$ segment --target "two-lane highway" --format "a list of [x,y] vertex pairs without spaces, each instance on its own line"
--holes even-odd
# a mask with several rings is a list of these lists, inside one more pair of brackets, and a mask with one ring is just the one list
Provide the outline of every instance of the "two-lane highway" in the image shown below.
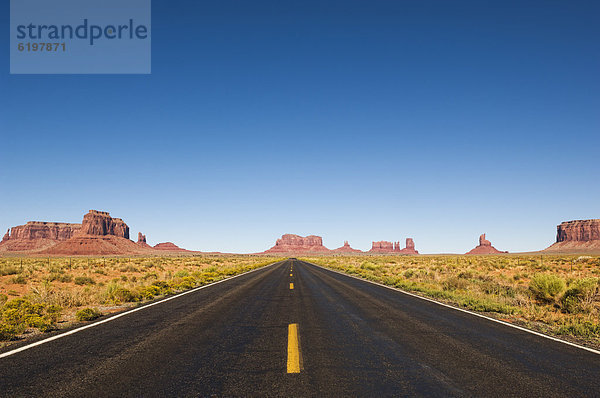
[[124,316],[114,320],[0,359],[0,391],[2,396],[408,396],[539,396],[600,396],[600,355],[551,340],[296,260],[290,259]]

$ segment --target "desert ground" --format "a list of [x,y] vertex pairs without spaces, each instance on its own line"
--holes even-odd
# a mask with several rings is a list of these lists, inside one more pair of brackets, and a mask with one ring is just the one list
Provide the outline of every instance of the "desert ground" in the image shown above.
[[0,257],[0,341],[8,341],[71,326],[75,322],[87,321],[160,297],[207,284],[278,261],[277,257],[233,255],[191,255],[179,257]]
[[531,329],[596,346],[600,346],[600,255],[560,255],[536,254],[514,255],[504,254],[479,256],[450,255],[390,256],[367,256],[303,257],[304,260],[352,275],[408,291],[463,308],[483,313]]
[[[600,256],[576,255],[503,255],[482,256],[440,255],[401,256],[397,255],[333,255],[304,257],[304,260],[352,275],[429,297],[450,304],[482,313],[545,333],[594,346],[600,346]],[[0,338],[4,342],[70,326],[74,323],[83,322],[164,296],[209,283],[281,260],[282,257],[242,255],[188,255],[165,257],[0,257]]]

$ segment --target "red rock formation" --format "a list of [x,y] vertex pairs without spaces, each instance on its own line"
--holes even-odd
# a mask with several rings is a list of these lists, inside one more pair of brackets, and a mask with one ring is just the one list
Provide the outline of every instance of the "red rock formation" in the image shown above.
[[481,234],[479,238],[479,246],[492,246],[490,241],[485,238],[485,234]]
[[187,250],[179,247],[173,243],[171,242],[162,242],[164,243],[159,243],[152,248],[156,250],[169,251],[189,251]]
[[24,225],[12,227],[9,239],[24,240],[47,239],[62,241],[70,238],[80,230],[81,226],[80,224],[30,221]]
[[591,220],[579,220],[564,222],[557,226],[557,242],[575,241],[578,242],[586,242],[594,240],[600,240],[600,219],[593,219]]
[[9,251],[27,251],[38,250],[49,247],[61,241],[66,241],[79,232],[81,225],[77,224],[49,222],[30,221],[23,225],[12,227],[5,235],[1,243],[0,250]]
[[492,246],[490,241],[486,240],[485,233],[479,236],[479,245],[477,246],[466,254],[491,254],[508,253],[507,251],[503,252],[498,250]]
[[369,253],[392,253],[394,252],[395,244],[391,242],[387,241],[379,241],[375,242],[372,242],[372,247],[369,251]]
[[343,253],[362,253],[362,251],[358,249],[354,249],[349,245],[348,241],[345,241],[343,246],[333,250],[334,252]]
[[129,240],[129,227],[119,218],[112,218],[108,212],[94,210],[90,210],[84,217],[81,227],[80,233],[86,235],[95,235],[99,236],[112,235],[124,238]]
[[151,249],[153,247],[148,244],[147,245],[146,236],[140,232],[138,232],[138,236],[137,245],[142,247]]
[[592,252],[596,253],[600,253],[600,219],[592,219],[588,220],[577,220],[564,222],[557,226],[557,232],[556,243],[555,243],[543,251],[554,252],[577,253],[577,252],[586,253]]
[[305,237],[292,234],[286,234],[277,240],[275,246],[274,246],[263,253],[283,253],[320,252],[325,253],[331,251],[323,245],[321,237],[312,235]]
[[120,218],[113,218],[106,212],[91,210],[84,216],[82,224],[77,224],[46,222],[30,222],[21,226],[13,227],[0,244],[0,251],[21,251],[48,254],[62,254],[69,255],[73,254],[91,255],[114,254],[129,254],[146,253],[151,249],[140,247],[133,242],[129,240],[129,228]]
[[402,249],[399,242],[393,242],[384,241],[372,242],[372,247],[369,253],[380,253],[384,254],[388,253],[393,254],[404,254],[411,255],[418,254],[414,247],[414,241],[410,238],[406,238],[406,247]]
[[131,240],[112,235],[78,235],[66,241],[60,242],[38,253],[57,255],[114,255],[137,254],[150,254],[154,250],[141,247]]
[[406,241],[406,247],[403,249],[399,250],[399,253],[404,254],[410,255],[414,255],[419,254],[417,250],[415,249],[415,245],[413,239],[411,238],[407,238]]

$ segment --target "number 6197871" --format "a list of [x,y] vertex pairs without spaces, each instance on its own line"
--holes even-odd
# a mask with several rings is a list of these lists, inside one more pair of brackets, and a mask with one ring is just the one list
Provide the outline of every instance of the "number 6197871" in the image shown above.
[[18,43],[18,51],[38,52],[42,52],[44,51],[49,52],[66,51],[66,43],[27,43]]

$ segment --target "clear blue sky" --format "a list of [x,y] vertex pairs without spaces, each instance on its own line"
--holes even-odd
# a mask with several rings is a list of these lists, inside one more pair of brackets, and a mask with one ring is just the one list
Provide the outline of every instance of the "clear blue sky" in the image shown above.
[[9,75],[8,42],[8,2],[4,2],[0,15],[3,27],[0,74],[0,229],[35,220],[79,222],[88,209],[106,210],[128,222],[133,235],[146,232],[150,244],[169,240],[189,249],[248,252],[265,250],[283,233],[323,235],[325,245],[333,249],[347,240],[355,247],[368,250],[372,240],[403,240],[412,236],[421,252],[464,252],[475,246],[479,234],[486,232],[497,249],[513,251],[539,250],[554,242],[556,224],[569,219],[600,218],[599,150],[600,144],[600,4],[596,1],[297,1],[197,1],[153,0],[152,75]]

